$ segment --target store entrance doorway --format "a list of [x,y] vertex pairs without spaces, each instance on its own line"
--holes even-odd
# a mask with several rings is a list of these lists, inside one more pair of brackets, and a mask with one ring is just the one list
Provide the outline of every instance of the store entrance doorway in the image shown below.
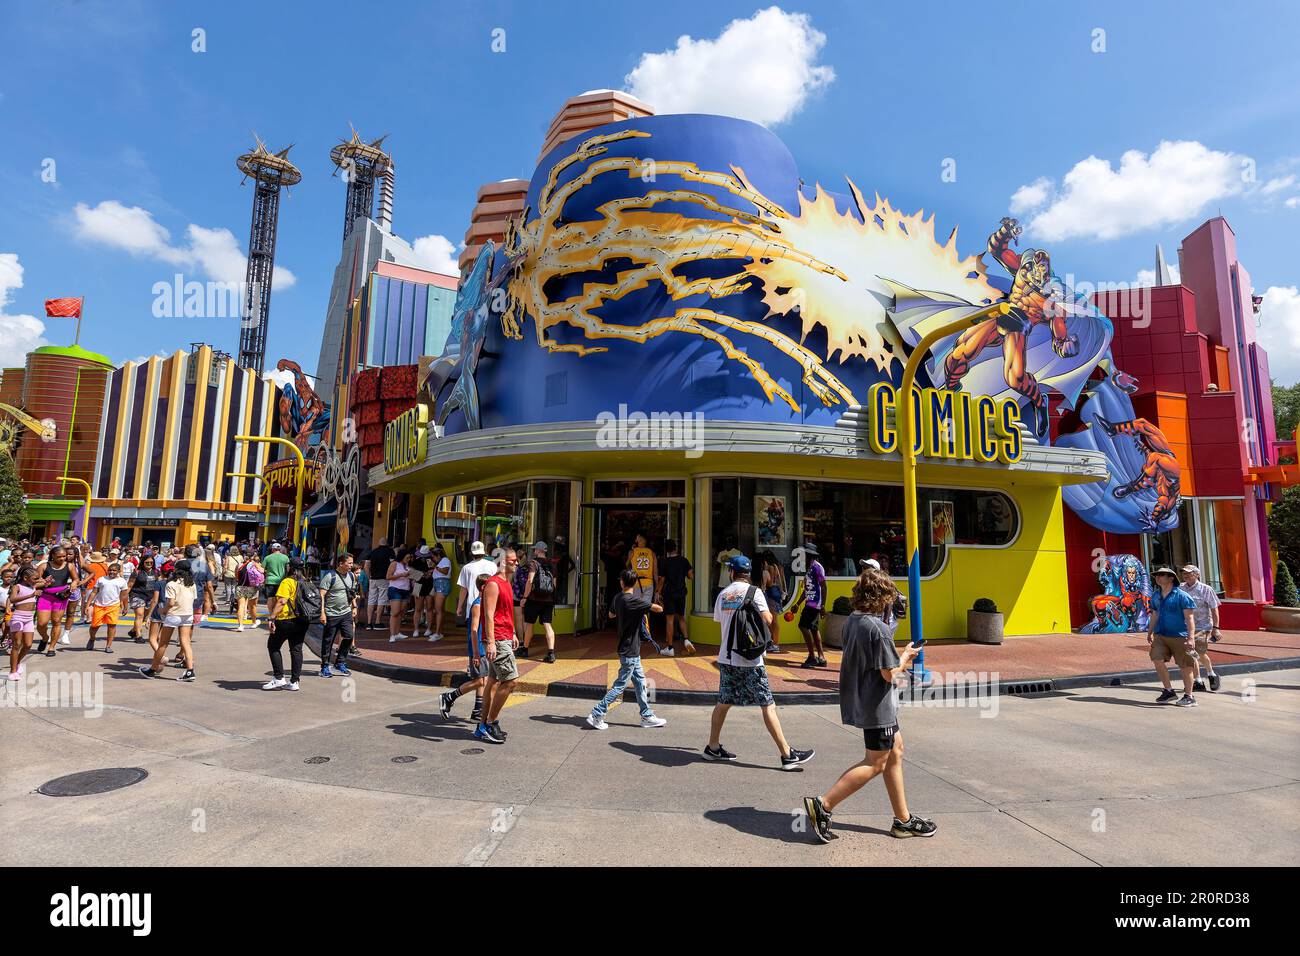
[[[637,534],[644,535],[648,546],[661,560],[665,552],[665,542],[671,538],[681,546],[683,525],[682,504],[676,501],[649,504],[597,504],[586,506],[594,510],[596,525],[596,546],[598,561],[591,579],[591,607],[595,608],[594,630],[613,628],[606,612],[620,589],[619,576],[627,564],[629,552],[634,545]],[[663,622],[652,617],[652,626],[657,634],[662,630]]]

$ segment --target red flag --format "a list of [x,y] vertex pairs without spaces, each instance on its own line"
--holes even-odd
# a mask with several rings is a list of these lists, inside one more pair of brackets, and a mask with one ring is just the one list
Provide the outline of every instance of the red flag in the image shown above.
[[81,297],[65,297],[45,300],[45,306],[47,317],[65,317],[80,318],[83,300]]

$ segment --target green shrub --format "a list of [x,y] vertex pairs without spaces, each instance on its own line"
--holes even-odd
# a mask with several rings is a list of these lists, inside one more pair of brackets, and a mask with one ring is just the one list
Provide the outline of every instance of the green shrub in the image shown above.
[[1288,567],[1284,561],[1279,560],[1277,564],[1274,587],[1274,596],[1273,605],[1280,607],[1287,607],[1291,608],[1300,607],[1300,594]]
[[980,613],[998,613],[998,609],[996,603],[991,599],[985,598],[981,598],[974,601],[973,610]]
[[840,596],[835,599],[831,608],[831,613],[836,615],[845,616],[850,616],[853,612],[852,604],[850,598],[846,596]]

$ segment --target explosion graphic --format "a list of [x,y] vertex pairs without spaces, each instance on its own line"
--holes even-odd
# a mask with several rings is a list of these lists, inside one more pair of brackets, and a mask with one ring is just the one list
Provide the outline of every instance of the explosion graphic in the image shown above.
[[[575,222],[564,219],[565,204],[602,175],[624,173],[630,180],[645,173],[645,158],[608,156],[607,143],[651,134],[634,129],[591,137],[553,167],[538,195],[536,217],[517,220],[506,235],[505,252],[512,265],[502,326],[506,336],[521,338],[526,315],[533,318],[539,347],[583,355],[605,351],[601,338],[643,342],[671,331],[703,336],[750,372],[772,402],[779,398],[799,413],[800,403],[738,344],[752,338],[768,342],[801,367],[803,383],[827,406],[858,403],[850,388],[825,366],[835,355],[840,365],[857,355],[883,369],[904,354],[897,334],[886,315],[898,286],[887,277],[906,277],[907,285],[982,304],[1001,296],[986,280],[981,258],[957,256],[955,229],[944,246],[934,240],[934,217],[903,216],[877,195],[874,207],[849,183],[861,220],[837,210],[832,196],[819,188],[812,201],[800,195],[800,212],[795,216],[759,192],[737,166],[726,172],[703,170],[688,162],[654,160],[654,172],[721,189],[739,201],[733,205],[697,188],[653,189],[642,195],[613,199],[597,207],[598,220]],[[703,294],[716,301],[760,286],[768,316],[798,314],[803,325],[799,342],[762,322],[744,320],[704,307],[687,305],[637,324],[618,324],[595,315],[603,306],[659,282],[674,301]],[[690,262],[737,259],[740,271],[721,278],[684,278],[679,271]],[[726,218],[698,218],[655,209],[664,203],[690,203]],[[581,277],[580,292],[553,300],[546,290],[567,278]],[[818,324],[827,333],[827,354],[821,357],[803,344]],[[583,343],[559,342],[550,335],[560,325],[580,329]],[[610,282],[590,279],[610,262],[630,261]],[[576,164],[588,164],[573,179],[559,186],[561,175]]]

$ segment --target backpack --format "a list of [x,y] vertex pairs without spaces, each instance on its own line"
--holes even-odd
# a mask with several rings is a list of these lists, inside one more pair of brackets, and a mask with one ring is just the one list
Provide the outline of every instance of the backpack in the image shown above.
[[[357,580],[354,572],[350,572],[346,578],[340,575],[335,570],[330,570],[321,578],[320,587],[328,592],[332,592],[334,580],[342,583],[350,606],[355,601]],[[351,584],[348,583],[351,578]]]
[[549,561],[537,560],[533,563],[535,567],[535,575],[531,594],[543,597],[549,597],[554,594],[555,586],[554,569]]
[[742,605],[733,612],[726,637],[726,647],[728,655],[734,654],[746,660],[754,660],[760,657],[765,651],[770,638],[770,631],[754,601],[758,588],[750,584]]
[[239,582],[243,585],[249,587],[260,587],[265,581],[265,576],[262,570],[252,562],[248,561],[241,566],[239,573]]
[[309,625],[320,621],[322,610],[319,588],[312,582],[303,578],[299,578],[296,583],[294,608],[295,616],[299,622]]

